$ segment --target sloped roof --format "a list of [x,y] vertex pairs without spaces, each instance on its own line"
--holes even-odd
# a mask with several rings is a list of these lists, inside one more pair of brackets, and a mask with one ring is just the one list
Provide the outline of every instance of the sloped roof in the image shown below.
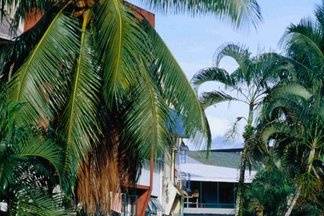
[[[188,181],[192,181],[213,182],[224,182],[235,183],[239,181],[239,169],[235,168],[229,168],[220,166],[201,164],[203,163],[183,163],[185,164],[180,164],[180,168],[183,178]],[[252,172],[247,171],[246,173],[245,171],[245,183],[251,183],[256,174],[256,171],[250,171]]]
[[[188,156],[185,162],[180,163],[180,170],[183,176],[188,180],[194,181],[217,182],[229,182],[233,183],[238,182],[239,178],[239,168],[242,148],[238,149],[210,150],[208,159],[206,156],[206,151],[189,151],[187,154]],[[251,171],[245,171],[245,183],[251,183],[256,173],[255,169],[253,167]]]
[[240,153],[242,149],[226,149],[222,150],[212,150],[209,152],[209,156],[207,159],[206,155],[207,155],[206,151],[190,151],[188,152],[188,156],[204,164],[209,165],[224,167],[231,168],[239,168],[241,155],[240,154]]

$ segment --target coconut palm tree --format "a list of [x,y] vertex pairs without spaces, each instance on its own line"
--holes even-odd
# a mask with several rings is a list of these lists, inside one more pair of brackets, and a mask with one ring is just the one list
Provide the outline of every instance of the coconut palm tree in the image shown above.
[[[229,44],[221,48],[219,52],[216,55],[216,66],[202,70],[195,75],[192,80],[193,84],[197,87],[206,82],[212,81],[220,83],[224,86],[221,90],[210,91],[202,93],[200,100],[204,108],[223,102],[230,101],[240,102],[248,106],[249,110],[247,115],[243,117],[239,117],[238,121],[245,119],[246,123],[243,136],[244,140],[244,145],[241,157],[239,181],[238,185],[236,201],[236,211],[235,215],[242,215],[242,199],[246,167],[251,165],[251,159],[254,147],[253,137],[255,122],[255,118],[254,117],[264,98],[275,83],[279,81],[282,78],[288,76],[290,65],[284,58],[274,53],[267,53],[254,57],[252,57],[250,52],[245,48],[241,46],[233,44]],[[225,57],[230,57],[234,59],[238,65],[237,69],[231,74],[219,66],[220,62]]]
[[[2,71],[2,82],[9,80],[9,100],[21,102],[25,104],[15,116],[21,124],[28,123],[35,124],[48,134],[52,129],[62,135],[65,144],[64,165],[64,183],[63,188],[67,195],[77,191],[77,199],[89,213],[93,213],[97,211],[106,212],[110,210],[110,192],[118,192],[121,184],[128,184],[135,181],[141,161],[149,157],[154,158],[169,146],[170,135],[166,125],[170,123],[169,108],[174,108],[183,118],[187,133],[193,136],[203,135],[207,133],[204,114],[195,94],[181,69],[162,40],[152,27],[146,24],[127,2],[120,0],[28,0],[8,1],[0,0],[1,14],[5,13],[7,8],[14,8],[16,23],[31,13],[42,13],[42,18],[32,29],[18,37],[1,51]],[[230,1],[226,0],[201,1],[195,2],[183,0],[171,1],[159,1],[146,0],[154,7],[167,11],[198,13],[211,13],[224,17],[229,17],[236,25],[247,19],[255,20],[260,18],[259,5],[253,0]],[[17,7],[10,7],[15,3]]]

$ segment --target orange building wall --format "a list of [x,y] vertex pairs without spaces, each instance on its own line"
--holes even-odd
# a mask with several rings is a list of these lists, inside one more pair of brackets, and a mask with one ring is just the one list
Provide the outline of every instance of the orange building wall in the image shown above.
[[[137,14],[139,19],[143,19],[143,18],[147,20],[149,24],[153,27],[155,27],[155,14],[152,13],[144,9],[132,4],[128,3],[127,3],[136,13]],[[26,17],[24,21],[24,29],[23,31],[25,32],[32,28],[41,18],[44,15],[40,12],[35,10],[35,11],[29,13]]]
[[35,11],[29,13],[25,18],[24,23],[24,27],[23,31],[25,32],[32,28],[41,18],[44,15],[40,12],[35,10]]
[[141,21],[143,18],[148,21],[149,24],[153,27],[155,27],[155,14],[152,13],[144,9],[132,4],[128,3],[127,3],[133,10],[134,11],[137,13],[138,13],[138,17]]

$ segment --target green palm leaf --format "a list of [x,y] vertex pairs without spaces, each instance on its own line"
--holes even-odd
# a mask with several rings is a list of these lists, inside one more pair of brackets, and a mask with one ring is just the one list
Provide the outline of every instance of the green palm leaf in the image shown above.
[[232,86],[235,85],[235,79],[234,81],[230,75],[229,75],[227,71],[221,68],[216,67],[213,67],[205,69],[202,70],[193,77],[192,80],[193,85],[197,87],[195,88],[198,88],[198,86],[206,82],[211,81],[215,81],[219,82],[228,86]]
[[289,83],[287,84],[281,85],[272,90],[270,97],[273,98],[279,98],[285,95],[289,95],[302,98],[302,99],[307,100],[311,97],[312,97],[312,93],[307,90],[306,88],[301,85],[297,83]]
[[61,172],[62,168],[63,157],[61,153],[62,153],[61,149],[57,147],[57,145],[51,141],[50,140],[44,141],[44,139],[40,137],[30,137],[30,138],[24,141],[17,146],[15,148],[14,158],[15,157],[22,160],[25,159],[33,158],[37,158],[48,161],[56,170],[59,174]]
[[201,102],[204,108],[206,108],[210,106],[215,105],[219,103],[229,101],[236,100],[236,99],[229,95],[219,91],[213,91],[211,92],[205,92],[201,95],[199,99]]
[[101,85],[98,70],[95,65],[96,61],[95,52],[91,44],[91,33],[87,30],[87,26],[89,19],[89,12],[84,17],[80,42],[80,49],[79,54],[75,62],[72,81],[66,108],[63,116],[67,147],[67,153],[72,161],[76,163],[85,158],[92,146],[97,143],[100,132],[98,125],[97,116],[99,99],[98,96]]
[[10,209],[9,215],[34,216],[59,216],[74,215],[71,211],[66,210],[61,206],[62,200],[60,197],[51,196],[47,194],[39,189],[34,189],[26,191],[25,189],[21,189],[15,193],[15,198],[12,204],[13,205]]
[[261,19],[260,7],[255,0],[240,0],[236,1],[220,0],[203,0],[199,1],[191,0],[142,0],[147,2],[154,8],[165,12],[172,11],[177,13],[180,12],[187,12],[193,14],[203,14],[210,13],[220,17],[228,17],[237,25],[238,25],[245,21],[255,24]]
[[157,157],[161,153],[165,151],[170,144],[170,135],[167,129],[167,126],[169,118],[169,110],[158,90],[155,88],[154,83],[147,74],[142,73],[142,83],[135,90],[133,94],[135,98],[132,108],[127,114],[126,127],[126,131],[135,137],[135,141],[136,147],[144,158],[149,158],[149,156]]
[[251,59],[251,54],[246,47],[236,44],[227,44],[219,49],[215,56],[216,56],[215,59],[216,65],[218,68],[221,61],[224,57],[229,57],[235,60],[238,65],[238,69],[234,71],[231,75],[231,78],[236,81],[234,82],[236,83],[241,82],[245,82],[250,85],[251,80],[255,78],[254,76],[256,72],[251,68],[253,63]]
[[230,57],[232,58],[238,63],[239,67],[246,67],[246,64],[249,63],[251,54],[246,47],[236,44],[232,44],[232,43],[223,46],[219,48],[218,52],[215,55],[215,61],[217,66],[219,66],[220,61],[225,57]]
[[97,17],[96,26],[98,33],[97,37],[98,47],[101,50],[100,55],[102,61],[104,78],[103,89],[104,98],[107,106],[110,107],[128,93],[131,84],[137,81],[139,66],[141,63],[141,59],[148,58],[148,50],[145,45],[147,40],[145,34],[141,29],[136,20],[131,14],[121,0],[111,0],[109,1],[102,1],[96,8],[95,13]]
[[149,36],[151,44],[153,55],[157,62],[155,63],[159,66],[159,71],[156,75],[163,89],[163,94],[168,104],[173,106],[177,111],[183,117],[187,133],[197,135],[197,131],[201,133],[206,137],[208,137],[208,129],[206,128],[206,124],[203,110],[198,100],[195,92],[192,88],[184,73],[179,65],[173,56],[170,51],[161,38],[157,33],[152,27],[146,25],[146,31]]
[[264,127],[258,134],[258,137],[259,135],[261,141],[265,144],[269,144],[268,143],[271,138],[274,138],[274,136],[282,134],[293,137],[295,133],[295,132],[293,129],[286,125],[281,123],[273,123]]
[[[285,45],[288,52],[293,52],[298,55],[298,49],[300,54],[312,56],[308,58],[312,61],[318,59],[322,59],[323,62],[324,55],[321,48],[323,41],[322,34],[323,34],[321,29],[309,19],[304,19],[297,25],[291,25],[288,29],[283,38],[284,45]],[[317,58],[313,58],[314,54]],[[305,52],[306,49],[309,52]],[[320,64],[317,61],[316,64]]]
[[64,98],[64,95],[58,93],[58,97],[50,97],[53,93],[55,88],[59,86],[58,84],[62,82],[60,74],[66,62],[70,61],[70,60],[77,49],[77,36],[76,34],[77,24],[76,20],[65,15],[64,14],[62,9],[54,18],[36,46],[31,52],[25,63],[19,68],[10,84],[9,93],[9,99],[27,104],[21,110],[18,114],[23,121],[29,123],[39,123],[40,120],[52,118],[56,105],[60,103],[59,99]]

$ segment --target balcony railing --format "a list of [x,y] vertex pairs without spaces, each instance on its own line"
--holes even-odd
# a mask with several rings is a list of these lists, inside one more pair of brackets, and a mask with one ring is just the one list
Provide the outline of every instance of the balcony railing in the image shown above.
[[229,208],[227,209],[235,208],[235,204],[233,203],[202,203],[189,201],[185,201],[184,203],[184,207],[187,208]]

